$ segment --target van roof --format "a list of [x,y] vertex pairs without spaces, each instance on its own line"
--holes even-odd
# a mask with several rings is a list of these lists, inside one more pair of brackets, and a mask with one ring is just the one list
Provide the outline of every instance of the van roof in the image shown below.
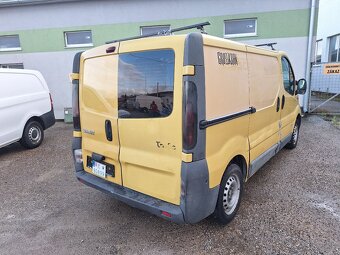
[[[285,55],[285,53],[281,51],[273,50],[242,43],[231,40],[209,35],[205,34],[202,34],[203,40],[204,45],[211,45],[213,46],[226,48],[230,47],[234,49],[238,49],[246,47],[252,52],[259,53],[259,54],[275,56]],[[135,39],[127,40],[120,42],[119,41],[103,45],[90,49],[85,52],[86,57],[92,57],[102,55],[106,55],[106,49],[113,47],[117,47],[118,48],[120,44],[143,42],[154,40],[152,41],[176,40],[183,40],[191,33],[186,33],[188,34],[172,35],[160,36],[140,38]],[[197,31],[193,33],[198,33]]]
[[256,46],[235,41],[214,36],[208,35],[202,35],[203,37],[204,44],[212,45],[213,46],[229,48],[230,47],[234,49],[240,48],[246,46],[248,51],[249,50],[255,53],[264,54],[262,55],[279,56],[284,55],[286,54],[282,51],[272,50],[267,48],[259,47]]
[[26,74],[33,75],[42,83],[46,90],[48,87],[44,78],[40,72],[36,70],[24,69],[16,69],[4,68],[0,68],[0,74]]
[[42,74],[40,72],[36,70],[24,69],[20,69],[4,68],[0,68],[0,72],[3,73],[12,73],[29,74],[33,74],[37,76],[38,76]]

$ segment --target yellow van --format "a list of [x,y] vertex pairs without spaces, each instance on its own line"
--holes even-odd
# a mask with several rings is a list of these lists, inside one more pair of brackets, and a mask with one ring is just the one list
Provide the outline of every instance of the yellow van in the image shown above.
[[223,224],[230,222],[238,211],[243,190],[243,185],[255,172],[284,147],[292,149],[297,146],[301,116],[297,94],[304,94],[307,82],[303,79],[296,82],[293,70],[287,57],[283,52],[268,50],[195,32],[184,35],[172,35],[117,41],[76,54],[71,77],[73,85],[73,111],[74,125],[73,152],[77,177],[80,182],[107,193],[119,200],[163,218],[179,223],[195,223],[212,214]]

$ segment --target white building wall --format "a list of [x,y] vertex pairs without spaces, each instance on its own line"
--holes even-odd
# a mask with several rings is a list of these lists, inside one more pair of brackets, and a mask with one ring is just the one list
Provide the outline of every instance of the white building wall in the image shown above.
[[148,21],[154,21],[170,19],[181,19],[199,17],[203,17],[249,13],[305,9],[310,8],[310,0],[287,0],[283,1],[263,0],[170,0],[97,0],[95,1],[80,1],[65,3],[61,3],[4,8],[0,8],[0,31],[48,28],[78,26],[90,25],[124,23]]
[[[78,1],[74,2],[10,7],[0,8],[0,31],[12,31],[30,29],[35,29],[92,25],[150,21],[203,17],[249,13],[304,9],[310,8],[311,0],[287,0],[283,1],[261,0],[216,0],[212,1],[202,0],[124,0],[98,0],[96,1]],[[46,52],[34,53],[20,53],[0,54],[0,63],[24,63],[25,69],[35,69],[40,71],[46,79],[53,97],[56,117],[61,120],[64,116],[64,107],[71,107],[71,87],[67,76],[72,70],[72,63],[73,57],[77,50],[73,51]],[[296,77],[300,78],[304,77],[306,65],[307,47],[307,37],[298,37],[294,38],[276,38],[262,40],[256,39],[243,41],[250,44],[266,43],[270,40],[278,43],[275,47],[279,50],[286,50],[295,69]]]

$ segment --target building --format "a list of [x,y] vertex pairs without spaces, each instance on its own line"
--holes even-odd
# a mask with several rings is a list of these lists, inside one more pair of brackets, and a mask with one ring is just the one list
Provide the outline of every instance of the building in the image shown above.
[[317,37],[315,55],[315,63],[328,62],[340,62],[340,14],[340,0],[329,0],[320,2],[319,15],[317,29]]
[[56,117],[60,119],[64,118],[64,107],[71,107],[71,87],[68,76],[72,69],[72,61],[75,53],[96,46],[101,45],[110,40],[152,32],[206,21],[210,22],[211,26],[205,28],[208,34],[251,44],[276,43],[275,48],[287,52],[294,67],[297,79],[305,77],[311,62],[313,30],[316,20],[312,6],[313,0],[290,0],[282,1],[260,0],[213,0],[209,1],[199,0],[157,0],[100,0],[96,1],[56,0],[15,0],[0,1],[0,67],[35,69],[41,71],[48,83],[54,100]]
[[339,17],[340,9],[340,0],[322,0],[320,4],[317,29],[317,39],[315,47],[314,61],[311,71],[309,110],[310,113],[315,113],[340,114],[340,47],[340,15]]

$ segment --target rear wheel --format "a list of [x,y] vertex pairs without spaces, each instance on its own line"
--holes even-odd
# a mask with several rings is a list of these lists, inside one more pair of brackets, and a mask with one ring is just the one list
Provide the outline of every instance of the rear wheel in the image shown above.
[[24,130],[23,135],[20,141],[21,145],[25,147],[25,148],[32,149],[38,147],[42,142],[44,137],[44,133],[42,125],[39,122],[35,121],[31,121],[27,123]]
[[222,179],[221,183],[217,202],[215,210],[214,215],[218,222],[225,225],[231,221],[235,216],[239,208],[243,191],[243,180],[241,168],[236,164],[232,164],[228,166],[228,167]]
[[299,126],[299,122],[298,119],[295,123],[293,130],[292,136],[290,141],[285,147],[289,149],[293,149],[296,148],[298,142],[299,134],[299,130],[300,124]]

